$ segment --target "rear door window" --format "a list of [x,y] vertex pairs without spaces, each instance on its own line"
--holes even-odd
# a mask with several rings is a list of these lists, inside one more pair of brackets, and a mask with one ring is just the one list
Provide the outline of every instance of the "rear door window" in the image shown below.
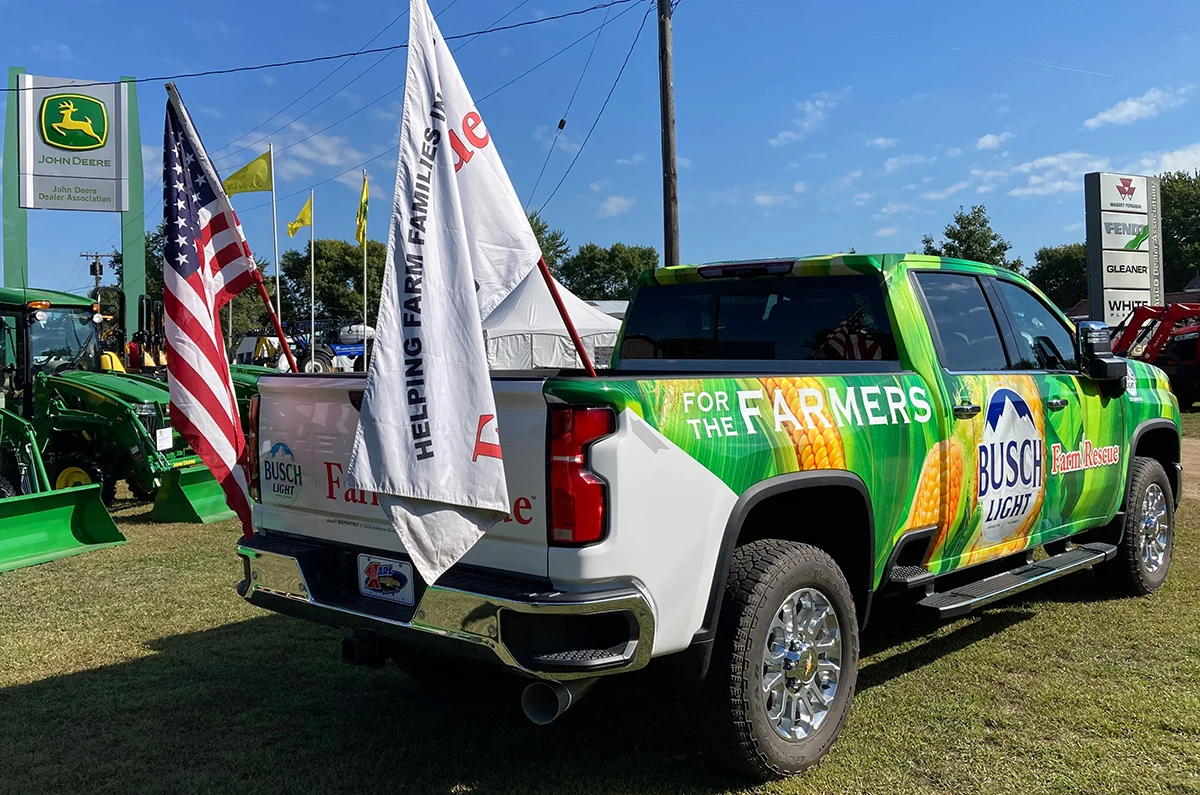
[[878,277],[867,275],[841,275],[824,277],[792,277],[740,279],[717,279],[692,284],[648,286],[640,289],[630,307],[620,354],[623,361],[654,359],[897,361],[897,350]]
[[959,372],[982,372],[1008,369],[1008,363],[995,316],[978,279],[974,275],[953,273],[924,272],[913,274],[927,306],[930,327],[938,346],[942,364],[947,370]]

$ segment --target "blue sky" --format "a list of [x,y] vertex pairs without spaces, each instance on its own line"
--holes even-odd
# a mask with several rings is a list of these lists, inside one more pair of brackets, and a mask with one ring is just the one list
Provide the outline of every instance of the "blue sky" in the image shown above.
[[[1133,7],[1110,0],[1013,0],[1007,3],[867,0],[824,5],[783,0],[682,0],[675,17],[675,70],[683,260],[690,261],[828,252],[912,250],[924,233],[939,233],[959,204],[985,203],[997,229],[1029,265],[1038,246],[1083,240],[1082,173],[1100,168],[1145,173],[1200,167],[1200,103],[1191,80],[1199,64],[1200,15],[1193,0],[1148,0]],[[110,4],[83,0],[68,15],[52,4],[0,0],[3,61],[40,75],[88,79],[169,74],[357,50],[400,14],[373,46],[403,42],[408,25],[404,2],[209,2],[201,6],[125,0],[119,16]],[[316,187],[316,234],[352,239],[360,176],[355,165],[395,145],[406,55],[400,50],[351,83],[381,55],[356,57],[292,107],[282,109],[336,67],[334,62],[179,81],[181,93],[224,176],[266,148],[267,133],[276,146],[281,250],[293,246],[285,227],[299,210],[310,185],[350,171]],[[612,100],[581,157],[543,215],[576,246],[589,242],[662,245],[655,26],[652,15]],[[591,45],[589,39],[478,105],[520,196],[527,201]],[[601,23],[604,11],[477,38],[455,56],[473,95],[480,99]],[[113,246],[120,225],[116,214],[41,211],[29,213],[31,283],[84,291],[91,281],[78,252]],[[643,18],[643,0],[605,28],[532,206],[546,201],[591,125]],[[520,0],[431,0],[444,35],[486,28]],[[160,83],[144,83],[139,96],[148,192],[158,175],[165,94]],[[374,188],[369,235],[385,240],[396,158],[391,152],[367,165]],[[271,215],[263,194],[234,197],[255,254],[271,260]],[[505,22],[533,19],[591,5],[587,0],[529,0]],[[146,202],[151,228],[160,217],[157,187]]]

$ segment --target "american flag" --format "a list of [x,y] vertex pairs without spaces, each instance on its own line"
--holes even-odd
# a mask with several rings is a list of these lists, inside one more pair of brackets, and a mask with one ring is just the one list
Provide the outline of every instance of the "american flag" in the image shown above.
[[249,533],[251,519],[244,468],[246,448],[217,312],[238,293],[262,279],[235,214],[187,112],[177,94],[169,89],[164,138],[163,174],[165,238],[164,261],[165,308],[171,419],[174,425],[219,481],[229,503]]

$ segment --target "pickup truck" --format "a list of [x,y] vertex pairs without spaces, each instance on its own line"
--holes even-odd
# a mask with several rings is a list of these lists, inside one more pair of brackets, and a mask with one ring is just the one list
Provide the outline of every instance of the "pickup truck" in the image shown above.
[[1179,408],[1160,369],[1111,356],[1108,328],[1092,321],[1075,326],[1021,275],[986,265],[925,255],[848,255],[660,268],[642,275],[631,301],[610,371],[592,379],[577,371],[496,373],[492,377],[512,512],[434,585],[421,581],[373,494],[347,487],[347,467],[365,384],[362,374],[263,376],[253,411],[251,478],[256,531],[237,545],[245,567],[239,593],[262,608],[345,628],[344,660],[370,665],[392,659],[419,678],[473,681],[488,664],[529,678],[521,700],[530,719],[548,724],[598,681],[649,666],[690,675],[713,711],[710,734],[727,759],[752,777],[795,775],[824,758],[845,723],[856,686],[860,634],[880,598],[903,594],[933,616],[956,617],[1050,580],[1092,567],[1117,594],[1146,595],[1161,587],[1171,562],[1181,474]]

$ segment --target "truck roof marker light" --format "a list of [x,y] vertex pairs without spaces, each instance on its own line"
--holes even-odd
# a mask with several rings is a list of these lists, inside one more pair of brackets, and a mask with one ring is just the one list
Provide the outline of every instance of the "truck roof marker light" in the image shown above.
[[767,261],[728,263],[702,266],[697,269],[697,274],[702,278],[749,278],[767,276],[789,275],[793,270],[795,262],[791,260],[784,261],[774,260]]

